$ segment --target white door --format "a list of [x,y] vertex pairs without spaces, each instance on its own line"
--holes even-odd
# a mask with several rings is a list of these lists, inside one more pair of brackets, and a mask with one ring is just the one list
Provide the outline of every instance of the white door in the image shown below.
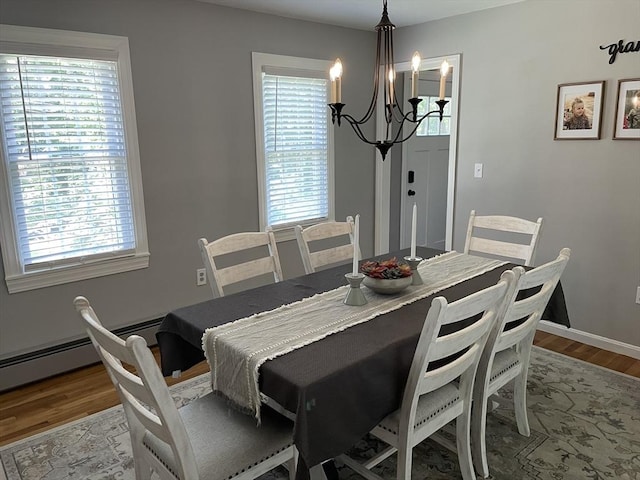
[[[401,182],[401,205],[400,240],[401,248],[410,247],[412,208],[415,201],[417,205],[418,216],[416,238],[417,245],[423,245],[444,250],[446,237],[449,164],[449,153],[450,135],[420,135],[420,131],[403,143],[403,176]],[[418,96],[423,97],[436,97],[439,93],[439,72],[437,71],[421,72]],[[432,130],[440,124],[438,114],[433,114],[422,122],[420,130],[427,130],[427,122],[432,122]],[[405,82],[405,105],[409,105],[407,99],[411,89],[407,78]],[[426,104],[428,98],[424,98],[422,103]]]
[[[440,184],[447,187],[447,200],[445,230],[445,249],[453,249],[453,219],[455,196],[457,148],[458,99],[459,95],[461,54],[453,54],[445,57],[435,57],[423,59],[420,66],[420,78],[427,71],[438,71],[444,59],[452,66],[447,79],[446,95],[451,97],[452,101],[448,105],[451,113],[450,126],[448,170],[447,181]],[[390,243],[391,211],[391,164],[400,160],[392,148],[388,153],[384,162],[379,152],[375,151],[375,209],[374,252],[379,255],[389,252]],[[404,211],[411,212],[413,201],[407,201],[407,179],[408,169],[402,160],[402,179],[401,184],[402,194],[400,200],[401,215],[400,222],[400,246],[408,246],[410,242],[410,235],[404,232],[404,223],[410,224],[409,218],[410,212],[405,216]],[[376,139],[385,139],[386,130],[383,102],[379,101],[376,108]],[[396,63],[396,74],[405,73],[411,71],[411,62]],[[420,215],[425,217],[425,232],[427,214],[425,205]]]

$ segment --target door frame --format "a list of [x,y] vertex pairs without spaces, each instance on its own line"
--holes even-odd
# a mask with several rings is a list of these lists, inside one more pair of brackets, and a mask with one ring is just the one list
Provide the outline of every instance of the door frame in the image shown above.
[[[455,193],[455,183],[457,156],[457,136],[459,105],[459,93],[461,73],[461,54],[454,54],[445,56],[422,59],[419,70],[438,70],[443,60],[447,60],[453,70],[451,77],[451,125],[449,149],[446,230],[445,247],[448,251],[452,249]],[[392,150],[387,153],[387,158],[383,161],[379,152],[376,153],[375,184],[375,207],[374,250],[376,255],[387,253],[389,248],[390,199]],[[376,114],[376,131],[378,140],[384,138],[385,127],[384,120],[383,102],[378,102]],[[402,62],[395,65],[396,72],[405,72],[411,70],[411,62]],[[402,172],[406,176],[406,166],[403,159]]]

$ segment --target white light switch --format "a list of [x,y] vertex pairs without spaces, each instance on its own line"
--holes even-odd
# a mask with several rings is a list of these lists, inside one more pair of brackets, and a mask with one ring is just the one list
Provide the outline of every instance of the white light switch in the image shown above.
[[474,178],[482,178],[483,176],[483,164],[481,163],[475,163],[474,168]]

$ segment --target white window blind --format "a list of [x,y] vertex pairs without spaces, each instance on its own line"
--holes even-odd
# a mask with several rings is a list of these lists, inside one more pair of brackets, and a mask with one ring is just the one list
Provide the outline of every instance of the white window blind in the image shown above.
[[265,172],[266,224],[276,227],[327,219],[329,215],[329,183],[327,97],[327,79],[274,74],[262,72]]
[[25,271],[67,262],[77,263],[100,256],[133,252],[135,247],[135,235],[128,176],[122,111],[116,62],[56,57],[0,55],[0,109],[8,176],[20,259]]

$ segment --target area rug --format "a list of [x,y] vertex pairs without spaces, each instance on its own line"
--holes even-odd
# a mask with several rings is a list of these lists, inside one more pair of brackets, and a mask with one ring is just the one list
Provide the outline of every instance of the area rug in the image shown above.
[[[512,408],[501,407],[488,415],[487,434],[488,459],[492,478],[498,480],[537,479],[563,480],[603,479],[640,480],[640,379],[617,373],[535,347],[530,366],[528,388],[528,407],[531,436],[527,438],[518,434]],[[127,424],[121,407],[115,407],[0,448],[2,471],[8,480],[134,480],[133,462]],[[427,439],[414,449],[412,479],[439,480],[461,478],[456,455]],[[178,405],[185,404],[210,390],[206,374],[173,386],[171,390]],[[369,457],[382,446],[374,439],[366,437],[355,445],[349,455],[357,460]],[[395,455],[373,470],[385,479],[395,480]],[[361,478],[347,467],[338,464],[338,474],[341,480],[357,480]],[[287,476],[285,469],[276,469],[261,478],[265,480],[285,480]],[[512,393],[506,389],[501,394],[508,397]]]

